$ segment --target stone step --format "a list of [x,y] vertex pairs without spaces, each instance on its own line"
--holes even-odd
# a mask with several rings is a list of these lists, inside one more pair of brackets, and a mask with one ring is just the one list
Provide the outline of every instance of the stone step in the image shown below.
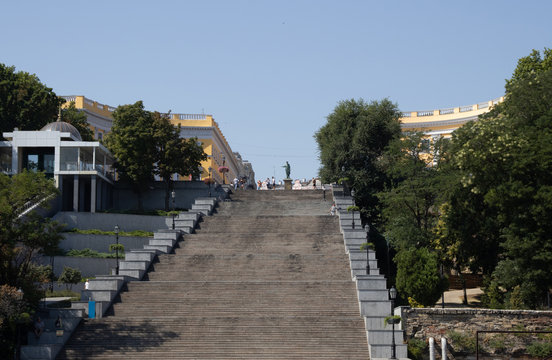
[[125,252],[125,260],[128,261],[145,261],[152,262],[156,255],[154,252],[148,251],[133,250]]
[[396,344],[402,344],[404,336],[403,331],[395,329],[395,331],[383,329],[373,329],[367,331],[367,338],[369,343],[376,344],[392,344],[392,334],[394,334]]
[[[172,253],[158,255],[145,277],[148,281],[128,283],[104,318],[86,320],[60,354],[58,359],[160,359],[365,359],[369,357],[365,320],[361,317],[357,294],[358,281],[352,281],[349,256],[345,252],[338,217],[328,215],[331,204],[329,191],[325,202],[322,191],[276,191],[239,191],[231,195],[231,201],[218,203],[214,216],[201,219],[196,234],[185,234]],[[384,278],[372,276],[370,281],[377,287]],[[171,251],[169,245],[162,249],[149,245],[149,249]],[[366,299],[380,300],[374,293]],[[125,261],[143,260],[133,257]],[[197,207],[189,213],[199,213]]]
[[[382,358],[389,359],[392,354],[391,344],[369,344],[370,357],[371,359],[378,358]],[[395,357],[398,359],[408,359],[407,352],[407,345],[400,343],[395,345]]]
[[147,250],[155,250],[156,252],[165,254],[170,252],[172,251],[172,247],[171,246],[161,245],[144,245],[144,249]]
[[146,271],[149,267],[151,263],[150,261],[129,261],[125,260],[120,262],[120,270],[142,270]]
[[101,278],[95,278],[97,279],[93,279],[89,280],[89,286],[88,290],[109,290],[116,291],[120,290],[124,283],[124,280],[115,278],[107,278],[109,279]]

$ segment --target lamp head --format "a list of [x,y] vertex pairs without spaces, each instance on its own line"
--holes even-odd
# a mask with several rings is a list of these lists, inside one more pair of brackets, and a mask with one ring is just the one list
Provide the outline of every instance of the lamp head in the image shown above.
[[395,300],[397,295],[397,291],[395,287],[394,288],[394,284],[389,291],[389,296],[391,300]]
[[116,224],[114,230],[115,234],[118,234],[119,232],[119,226],[117,225]]
[[175,191],[173,190],[171,193],[171,197],[174,199],[176,195]]

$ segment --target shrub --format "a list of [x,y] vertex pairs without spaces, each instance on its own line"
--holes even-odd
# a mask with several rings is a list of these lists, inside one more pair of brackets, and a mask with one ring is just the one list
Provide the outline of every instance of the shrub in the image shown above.
[[360,250],[363,251],[367,249],[368,247],[368,249],[372,249],[374,248],[374,244],[371,242],[365,242],[360,245]]
[[527,353],[533,357],[544,358],[552,356],[552,342],[532,342],[528,347],[527,345]]
[[70,290],[71,289],[73,284],[76,284],[80,282],[82,278],[82,274],[81,274],[80,270],[65,266],[61,274],[58,279],[58,282],[66,284],[66,288]]
[[447,336],[451,341],[451,346],[456,350],[454,351],[473,353],[476,349],[476,343],[475,336],[466,334],[467,333],[452,331],[447,332]]
[[427,347],[427,343],[424,341],[420,339],[413,338],[409,340],[408,341],[407,345],[408,353],[408,357],[414,360],[422,360]]

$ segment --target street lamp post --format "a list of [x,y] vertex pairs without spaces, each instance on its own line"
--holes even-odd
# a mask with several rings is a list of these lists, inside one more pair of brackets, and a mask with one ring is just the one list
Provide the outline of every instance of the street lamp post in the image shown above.
[[[397,294],[397,290],[393,285],[389,291],[389,295],[391,302],[391,316],[393,316],[394,304]],[[394,327],[395,323],[396,322],[392,321],[392,350],[390,359],[396,359],[396,347],[394,333]]]
[[117,225],[116,224],[114,230],[116,237],[116,275],[119,275],[119,258],[118,254],[119,246],[119,226]]
[[366,263],[366,275],[370,275],[370,271],[369,254],[369,246],[368,246],[370,238],[369,235],[370,228],[369,224],[367,224],[365,225],[366,237],[366,244],[367,242],[366,250],[366,254],[367,258]]
[[[225,155],[222,155],[222,156],[223,165],[221,166],[225,166]],[[223,179],[223,184],[225,184],[225,174],[223,171],[222,175]]]
[[210,167],[208,168],[209,174],[209,197],[211,197],[211,181],[212,181],[211,177],[212,167]]
[[173,189],[171,193],[172,201],[172,228],[174,231],[175,227],[175,200],[176,194],[174,190]]
[[[355,219],[354,215],[355,211],[353,209],[352,214],[352,228],[354,231],[355,227]],[[354,207],[355,205],[355,200],[354,198],[355,194],[355,190],[353,189],[351,190],[351,194],[353,205]]]

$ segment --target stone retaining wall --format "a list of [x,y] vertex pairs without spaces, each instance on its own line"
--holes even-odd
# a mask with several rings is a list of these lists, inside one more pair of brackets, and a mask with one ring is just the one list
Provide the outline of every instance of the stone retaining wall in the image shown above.
[[[401,307],[401,314],[403,321],[403,327],[408,338],[416,338],[427,342],[430,337],[437,339],[444,337],[452,344],[452,349],[461,353],[475,354],[475,331],[504,331],[548,331],[552,330],[552,311],[514,310],[505,310],[458,308],[419,308]],[[479,339],[481,352],[487,353],[519,356],[525,354],[527,345],[534,341],[543,341],[542,334],[540,336],[528,334],[520,335],[492,334],[480,334]],[[462,345],[455,344],[450,336],[451,332],[468,340]],[[497,339],[504,345],[503,350],[492,343]]]
[[537,331],[548,330],[552,327],[552,311],[514,310],[510,310],[447,308],[443,309],[439,308],[413,308],[403,307],[401,310],[406,332],[409,337],[424,339],[431,337],[439,338],[450,330],[457,331],[462,330],[466,332],[474,332],[477,330],[519,330],[523,328],[526,330],[533,330]]

